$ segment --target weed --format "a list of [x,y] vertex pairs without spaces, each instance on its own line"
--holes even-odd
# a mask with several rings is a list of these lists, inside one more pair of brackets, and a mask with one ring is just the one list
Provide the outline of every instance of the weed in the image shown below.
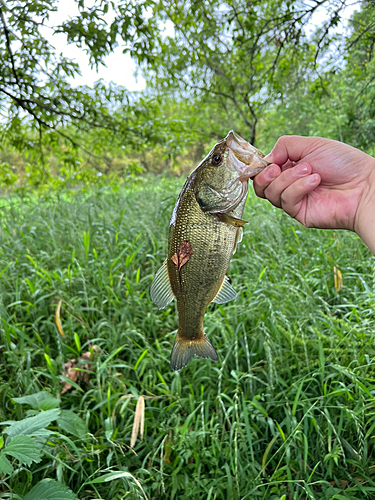
[[[39,488],[63,487],[73,498],[115,500],[126,498],[303,500],[372,498],[375,492],[373,439],[375,426],[374,395],[375,368],[374,347],[374,259],[356,236],[350,233],[307,230],[270,205],[251,196],[243,218],[250,221],[228,272],[239,298],[227,304],[211,306],[205,317],[205,328],[219,355],[219,363],[194,358],[179,374],[169,370],[169,357],[178,321],[175,303],[160,311],[151,303],[147,289],[166,254],[168,223],[181,182],[154,179],[143,186],[112,191],[104,188],[92,193],[61,194],[47,198],[9,198],[1,201],[0,259],[0,358],[0,416],[3,423],[0,494],[1,498],[41,498]],[[9,428],[53,412],[54,418],[37,430],[9,438]],[[70,379],[63,375],[63,365],[73,358],[83,374],[61,395],[62,389]],[[22,458],[12,453],[12,441],[22,438],[25,449],[37,442],[34,451]],[[92,349],[92,363],[85,368],[78,360]],[[35,402],[41,392],[49,403]]]

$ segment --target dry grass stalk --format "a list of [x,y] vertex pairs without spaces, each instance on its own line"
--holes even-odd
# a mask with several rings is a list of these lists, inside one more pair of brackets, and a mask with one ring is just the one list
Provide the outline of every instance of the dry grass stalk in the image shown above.
[[61,299],[60,299],[57,306],[55,316],[55,320],[57,328],[62,337],[65,337],[64,331],[63,331],[61,322],[60,317],[60,312],[62,301]]
[[343,281],[342,274],[340,270],[340,269],[335,266],[333,267],[334,277],[334,283],[337,294],[343,287]]
[[144,429],[144,417],[145,405],[143,396],[139,396],[136,407],[135,412],[133,427],[131,438],[130,447],[133,448],[136,442],[138,434],[140,430],[140,436],[141,440],[143,439]]

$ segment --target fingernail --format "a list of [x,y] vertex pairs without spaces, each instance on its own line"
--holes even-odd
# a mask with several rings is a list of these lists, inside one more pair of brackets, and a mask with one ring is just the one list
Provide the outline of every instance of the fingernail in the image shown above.
[[272,153],[267,154],[269,155],[264,156],[263,160],[264,159],[266,161],[267,161],[271,163],[273,163]]
[[321,179],[320,178],[319,174],[312,174],[309,178],[309,182],[312,184],[316,183],[316,182]]
[[299,176],[307,175],[310,171],[310,167],[309,166],[305,164],[300,164],[302,165],[298,165],[295,170],[295,174],[296,174]]

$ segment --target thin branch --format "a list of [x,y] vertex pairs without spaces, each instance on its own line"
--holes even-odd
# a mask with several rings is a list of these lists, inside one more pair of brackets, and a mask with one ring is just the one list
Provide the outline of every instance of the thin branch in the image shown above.
[[16,70],[15,65],[12,49],[11,51],[11,44],[10,40],[9,33],[1,5],[0,7],[0,19],[3,26],[4,31],[6,39],[6,44],[7,48],[11,61],[12,71],[18,86],[21,90],[21,87]]
[[372,83],[375,79],[375,76],[372,76],[366,84],[360,91],[359,94],[358,92],[355,99],[357,100],[367,89]]
[[324,40],[328,34],[331,27],[338,17],[338,16],[340,12],[343,8],[345,4],[343,2],[342,4],[334,13],[326,27],[318,42],[314,60],[314,66],[315,68],[317,64],[317,60],[321,50],[321,45]]
[[372,23],[366,27],[366,29],[361,32],[350,44],[346,46],[346,50],[348,50],[360,40],[360,38],[373,28],[375,26],[375,22]]
[[[30,108],[22,104],[22,99],[20,102],[20,107],[29,113],[36,121],[38,125],[38,131],[39,143],[41,152],[43,151],[41,142],[42,138],[42,126],[57,133],[61,137],[71,143],[72,146],[77,149],[80,149],[84,152],[90,157],[95,159],[99,161],[104,161],[109,166],[109,162],[103,157],[100,157],[84,146],[82,143],[78,142],[69,135],[65,133],[59,129],[47,123],[38,117],[36,113]],[[0,91],[4,93],[17,102],[18,101],[17,97],[13,96],[2,88]]]

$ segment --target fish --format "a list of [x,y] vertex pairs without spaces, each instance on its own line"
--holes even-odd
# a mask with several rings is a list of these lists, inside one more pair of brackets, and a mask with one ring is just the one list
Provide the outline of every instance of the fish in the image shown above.
[[179,325],[170,359],[170,366],[173,371],[180,371],[195,356],[219,361],[217,353],[204,331],[203,320],[207,307],[211,302],[223,304],[236,298],[237,294],[232,287],[226,274],[230,260],[242,238],[243,227],[246,222],[242,218],[244,208],[248,192],[248,180],[263,170],[270,163],[263,159],[264,155],[257,149],[231,130],[226,137],[218,142],[188,177],[178,197],[170,220],[167,257],[155,276],[150,289],[150,297],[160,310],[165,307],[176,297],[179,320]]

